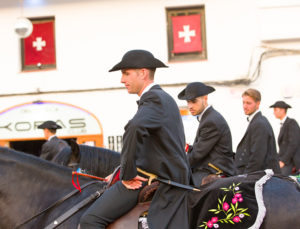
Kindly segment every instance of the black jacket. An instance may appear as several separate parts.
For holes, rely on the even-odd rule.
[[[172,97],[165,92],[158,85],[154,85],[149,91],[142,95],[139,102],[138,111],[125,127],[125,132],[123,138],[123,146],[121,156],[120,179],[125,180],[129,180],[133,178],[137,175],[137,167],[138,167],[148,172],[156,174],[160,177],[184,184],[189,184],[190,176],[189,168],[184,149],[185,145],[185,139],[182,121],[178,107]],[[175,229],[188,228],[187,197],[187,192],[183,190],[161,183],[153,198],[149,211],[148,219],[150,228],[168,228]]]
[[[298,159],[300,163],[300,129],[298,123],[293,119],[287,117],[281,128],[280,132],[278,136],[279,154],[279,160],[285,163],[285,165],[290,165],[291,163],[294,167],[298,161]],[[297,165],[297,168],[300,168],[300,165]]]
[[[212,106],[206,110],[201,119],[193,145],[194,146],[189,147],[188,155],[188,160],[192,169],[193,173],[193,179],[197,185],[197,173],[205,170],[212,174],[218,173],[218,172],[207,164],[210,163],[222,170],[225,174],[229,175],[234,175],[234,165],[232,147],[232,139],[230,129],[226,121],[220,113],[216,111]]]
[[[63,148],[68,146],[68,143],[65,141],[54,136],[54,137],[51,138],[50,141],[46,141],[42,146],[42,148],[40,156],[42,158],[51,161],[56,155],[56,154],[60,152]]]
[[[274,173],[280,173],[279,163],[276,149],[276,145],[273,130],[270,124],[266,118],[259,111],[253,118],[250,122],[246,131],[242,139],[238,145],[237,150],[235,157],[235,162],[237,174],[241,174],[248,173],[261,170],[269,169],[273,169]]]

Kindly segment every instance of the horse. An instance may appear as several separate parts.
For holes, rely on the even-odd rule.
[[[298,184],[286,177],[273,176],[262,171],[257,173],[220,179],[200,187],[200,192],[187,191],[189,200],[190,221],[190,228],[252,228],[270,229],[297,228],[300,224],[300,189]],[[16,228],[25,221],[50,206],[62,197],[74,190],[71,184],[71,173],[72,169],[61,166],[27,154],[22,153],[6,148],[0,147],[0,228],[5,229]],[[74,196],[28,222],[19,228],[44,228],[69,209],[80,201],[96,191],[103,190],[106,183],[98,182],[86,187],[81,193]],[[81,216],[88,205],[58,226],[58,228],[76,228]],[[80,178],[79,182],[82,186],[92,181],[86,178]]]
[[[105,177],[112,173],[116,167],[120,164],[120,153],[115,151],[99,147],[90,146],[81,144],[79,145],[74,141],[71,140],[69,143],[70,146],[63,149],[52,159],[52,162],[72,168],[73,170],[77,170],[79,167],[81,172],[100,177]]]
[[[35,156],[16,151],[5,147],[0,147],[0,229],[7,229],[18,228],[27,229],[37,229],[44,228],[77,203],[85,199],[98,191],[103,190],[106,184],[105,182],[95,181],[88,178],[79,178],[79,182],[84,188],[81,193],[78,192],[40,215],[38,214],[59,200],[75,190],[71,182],[72,176],[72,169],[61,166],[39,158]],[[77,228],[80,217],[84,211],[90,204],[87,204],[74,215],[62,223],[58,228],[64,229]],[[23,225],[21,224],[35,215],[37,215]]]
[[[274,174],[272,170],[267,170],[264,172],[262,171],[219,179],[200,187],[203,193],[191,193],[190,196],[193,199],[191,207],[191,217],[190,228],[227,228],[276,229],[299,228],[300,222],[299,211],[300,213],[300,186],[298,182],[288,177]],[[218,226],[214,227],[216,223]]]

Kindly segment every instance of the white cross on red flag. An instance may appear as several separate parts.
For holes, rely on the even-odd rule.
[[[23,67],[38,66],[56,65],[55,43],[54,30],[54,20],[44,20],[40,21],[32,21],[33,26],[33,30],[31,35],[23,40]]]
[[[177,16],[173,16],[172,18],[173,40],[173,48],[172,52],[175,53],[202,52],[201,28],[200,19],[200,14],[195,14],[197,15]]]

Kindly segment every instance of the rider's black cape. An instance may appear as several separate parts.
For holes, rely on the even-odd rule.
[[[185,153],[185,139],[182,121],[177,105],[171,96],[166,93],[156,84],[147,92],[141,96],[137,112],[133,118],[125,127],[125,133],[123,137],[124,143],[121,154],[121,171],[120,178],[123,180],[129,180],[133,178],[137,175],[137,167],[149,172],[157,175],[162,178],[185,184],[189,184],[190,176],[190,171]],[[163,184],[161,184],[155,194],[149,210],[148,221],[150,229],[168,228],[173,229],[184,229],[188,228],[187,198],[186,191]]]

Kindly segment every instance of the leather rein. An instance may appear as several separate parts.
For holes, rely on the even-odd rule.
[[[105,186],[102,191],[97,191],[86,198],[73,207],[46,227],[45,228],[49,229],[57,227],[60,224],[78,211],[93,200],[97,198],[105,191]],[[80,191],[76,189],[75,189],[45,209],[28,219],[23,222],[16,227],[14,228],[16,229],[20,228],[42,214],[47,212],[55,207],[59,205],[71,197],[75,195]],[[86,183],[81,186],[81,190],[87,187],[92,184],[99,183],[99,181],[91,181]]]

